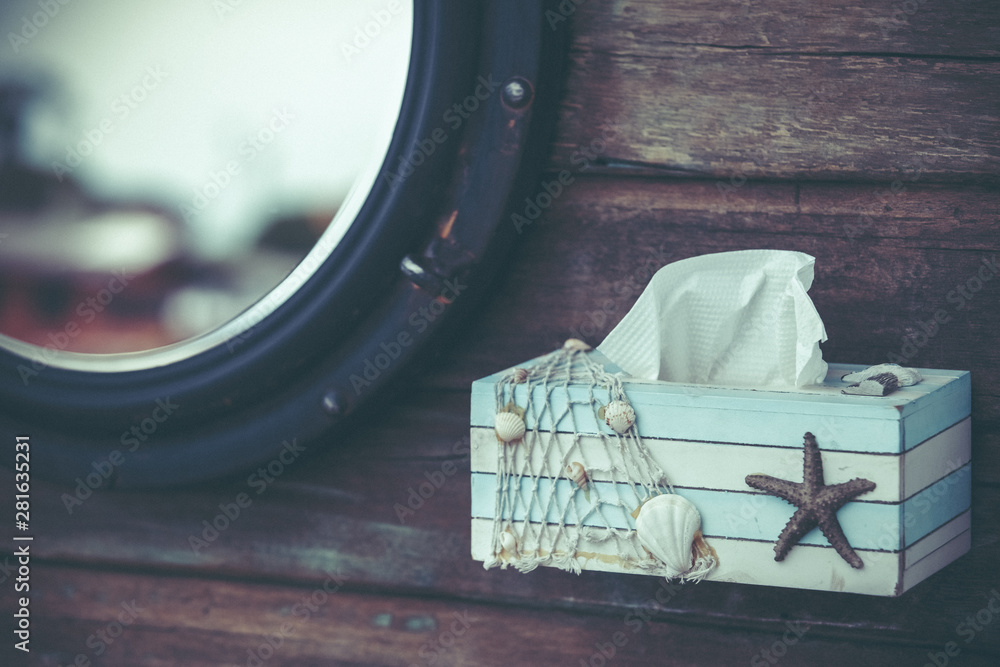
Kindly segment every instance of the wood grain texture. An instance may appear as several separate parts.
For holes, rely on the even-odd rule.
[[[839,665],[846,653],[863,656],[873,664],[906,661],[915,663],[926,657],[927,648],[913,646],[901,649],[889,643],[824,636],[809,623],[795,622],[785,628],[726,629],[724,642],[718,642],[719,629],[661,622],[648,618],[644,609],[608,614],[573,614],[565,611],[499,606],[468,600],[429,600],[360,594],[344,589],[327,594],[322,587],[243,584],[178,577],[146,576],[100,572],[85,577],[80,570],[47,566],[37,573],[52,593],[41,597],[36,610],[43,649],[36,664],[61,664],[83,655],[93,659],[99,649],[103,665],[250,665],[255,657],[265,664],[295,665],[342,664],[415,665],[561,665],[602,664],[595,656],[631,665],[691,665],[744,663],[769,650],[788,655],[788,664]],[[99,632],[113,624],[123,602],[141,609],[134,622],[108,644]],[[963,665],[987,664],[986,652],[976,645],[962,648]],[[780,645],[787,631],[790,642]]]
[[[994,181],[1000,162],[1000,120],[1000,37],[994,3],[927,3],[881,39],[880,31],[895,9],[889,4],[863,10],[832,5],[818,7],[789,2],[754,6],[724,2],[669,4],[650,2],[611,3],[594,0],[581,6],[569,80],[552,166],[577,170],[586,163],[612,174],[621,165],[654,167],[666,173],[760,178],[869,179],[892,181],[919,173],[924,180],[954,181],[972,177]]]
[[[943,3],[929,1],[859,3],[848,0],[804,4],[798,0],[777,0],[765,3],[744,2],[739,0],[683,0],[666,3],[659,0],[631,0],[622,3],[609,0],[588,0],[579,3],[574,16],[578,48],[641,56],[658,53],[665,56],[677,45],[699,45],[720,48],[754,48],[772,52],[789,51],[839,56],[846,53],[934,55],[973,58],[1000,57],[1000,6],[989,0],[959,0]]]

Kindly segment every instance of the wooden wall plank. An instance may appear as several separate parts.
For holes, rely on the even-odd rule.
[[[663,3],[652,0],[618,2],[591,0],[574,11],[573,63],[552,166],[575,169],[584,164],[613,172],[602,160],[652,166],[674,173],[783,178],[869,178],[890,181],[918,173],[926,180],[953,181],[969,177],[994,179],[1000,157],[996,109],[1000,106],[1000,88],[997,84],[1000,49],[1000,7],[984,0],[950,3],[900,3],[859,7],[843,0],[805,8],[793,1],[753,5],[732,1]]]
[[[848,363],[879,363],[898,353],[916,366],[969,370],[971,359],[978,418],[996,423],[1000,381],[1000,349],[995,346],[1000,278],[982,283],[983,288],[966,299],[959,293],[1000,250],[1000,197],[994,188],[971,186],[947,188],[915,181],[896,193],[877,185],[821,183],[804,184],[636,179],[578,176],[538,221],[528,225],[507,270],[482,309],[437,362],[430,383],[459,390],[476,378],[557,348],[564,339],[576,335],[596,345],[628,311],[656,269],[669,262],[704,253],[753,248],[781,248],[808,252],[816,257],[816,279],[810,293],[826,325],[830,341],[824,345],[825,359]],[[924,337],[922,326],[941,309],[947,319],[932,336]]]
[[[917,662],[941,647],[929,642],[903,647],[889,643],[862,641],[828,633],[792,616],[778,628],[725,628],[725,641],[718,641],[720,626],[697,627],[648,619],[644,611],[599,615],[490,605],[471,600],[425,600],[356,593],[348,590],[246,584],[175,577],[151,577],[44,566],[37,573],[47,588],[36,604],[36,656],[50,664],[64,664],[80,655],[92,660],[99,656],[102,665],[240,664],[308,665],[323,664],[383,665],[439,664],[450,665],[609,664],[612,660],[635,665],[740,664],[756,658],[767,665],[765,650],[788,660],[788,664],[836,665],[862,657],[871,664]],[[122,602],[142,610],[109,644],[101,638],[122,611]],[[962,647],[963,664],[986,664],[986,647],[978,644]]]
[[[876,56],[771,55],[757,50],[707,50],[703,47],[676,47],[672,52],[644,57],[588,51],[574,53],[551,166],[576,170],[589,163],[630,161],[682,173],[791,179],[905,179],[919,170],[925,180],[995,179],[1000,165],[1000,136],[997,112],[1000,102],[1000,62]]]
[[[805,5],[797,0],[775,0],[765,3],[752,3],[735,0],[683,0],[665,3],[660,0],[589,0],[579,3],[574,15],[578,49],[647,56],[668,54],[677,45],[701,45],[728,48],[748,46],[771,52],[791,51],[823,54],[868,53],[928,54],[956,57],[1000,57],[1000,6],[989,0],[971,0],[856,3],[851,0],[833,0]]]

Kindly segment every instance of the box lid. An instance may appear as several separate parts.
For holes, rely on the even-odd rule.
[[[865,365],[831,364],[824,383],[786,390],[737,388],[624,378],[625,391],[636,413],[636,427],[641,437],[799,448],[805,431],[814,433],[822,449],[875,453],[898,454],[915,446],[968,416],[971,411],[971,384],[969,371],[918,369],[924,379],[916,385],[900,389],[885,397],[845,395],[841,390],[850,384],[839,379],[845,374],[864,369]],[[588,403],[589,387],[570,385],[567,390],[535,384],[514,387],[516,403],[527,405],[527,387],[531,385],[532,403],[541,417],[538,429],[549,430],[548,412],[542,410],[547,392],[557,415],[571,402],[577,427],[581,433],[611,432]],[[508,371],[502,371],[472,383],[471,426],[493,427],[496,410],[496,384]],[[586,353],[612,373],[623,372],[598,351]],[[594,392],[598,402],[606,403],[611,399],[603,388]],[[519,365],[527,368],[543,357]]]

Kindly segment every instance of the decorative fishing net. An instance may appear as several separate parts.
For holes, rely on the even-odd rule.
[[[639,507],[655,495],[673,493],[672,485],[630,422],[616,424],[621,432],[605,428],[605,408],[622,407],[634,418],[620,374],[611,374],[585,352],[585,345],[569,340],[566,346],[544,357],[529,368],[513,369],[496,384],[496,413],[512,412],[522,417],[526,427],[523,437],[510,443],[498,442],[495,508],[492,530],[492,557],[484,562],[484,568],[512,566],[525,573],[543,564],[578,573],[582,570],[578,556],[593,557],[594,553],[581,551],[581,546],[600,544],[614,547],[600,551],[616,553],[622,567],[638,572],[698,581],[705,577],[717,562],[698,534],[692,553],[692,567],[680,574],[652,556],[639,542],[635,526]]]

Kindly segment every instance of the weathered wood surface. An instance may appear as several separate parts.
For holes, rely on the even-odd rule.
[[[449,354],[434,378],[442,386],[459,389],[484,369],[500,369],[558,347],[566,337],[576,336],[597,344],[629,309],[655,269],[669,262],[704,253],[751,248],[777,248],[803,251],[816,256],[816,278],[810,293],[827,327],[830,340],[824,347],[826,359],[848,363],[884,362],[889,353],[901,354],[902,338],[919,332],[919,324],[943,307],[952,318],[911,357],[915,365],[965,369],[971,349],[977,353],[973,379],[978,395],[1000,396],[1000,351],[992,344],[997,335],[990,328],[1000,296],[1000,279],[987,281],[971,298],[959,300],[957,286],[976,276],[983,261],[1000,255],[1000,190],[977,186],[944,186],[910,182],[894,194],[888,185],[853,185],[830,183],[770,183],[723,179],[692,181],[578,175],[540,220],[523,227],[524,235],[488,306],[457,339],[460,349]]]
[[[638,56],[669,55],[676,46],[699,45],[720,48],[754,48],[770,52],[796,52],[825,55],[860,54],[892,54],[983,59],[1000,57],[1000,6],[989,0],[955,0],[949,3],[925,0],[859,3],[849,0],[829,0],[804,4],[799,0],[773,0],[765,3],[734,0],[632,0],[624,3],[607,0],[578,0],[576,13],[577,48]]]
[[[591,0],[578,8],[580,37],[574,43],[569,84],[552,166],[573,169],[600,157],[615,164],[598,167],[612,173],[620,162],[649,165],[671,173],[711,176],[720,174],[772,178],[903,180],[917,172],[926,180],[954,181],[972,177],[995,182],[1000,166],[1000,11],[995,3],[927,3],[890,29],[896,9],[889,2],[861,10],[836,3],[704,3],[618,2]]]
[[[922,664],[955,641],[958,664],[987,664],[1000,650],[1000,623],[995,616],[970,637],[958,632],[1000,586],[1000,370],[1000,278],[986,282],[960,306],[955,295],[1000,248],[997,128],[1000,6],[992,2],[919,2],[913,14],[897,15],[895,4],[682,2],[589,0],[577,5],[573,63],[552,167],[570,169],[573,181],[529,227],[485,302],[367,417],[327,443],[314,443],[260,494],[244,478],[164,493],[96,493],[70,514],[60,497],[74,490],[39,482],[33,491],[35,665],[70,664],[94,632],[116,619],[122,602],[135,598],[146,609],[95,665],[247,664],[247,652],[294,615],[292,608],[335,573],[344,587],[296,630],[265,665],[358,664],[431,664],[419,650],[445,630],[454,611],[470,611],[470,629],[433,664],[579,664],[619,631],[627,633],[618,664],[746,664],[783,637],[789,621],[805,623],[809,632],[781,657],[781,664]],[[471,380],[552,350],[572,335],[598,343],[635,301],[653,270],[670,261],[703,253],[760,247],[802,250],[818,258],[813,297],[828,329],[827,360],[872,364],[903,353],[913,365],[973,370],[973,550],[897,600],[707,582],[666,594],[655,578],[592,573],[486,571],[469,557],[468,409]],[[194,551],[189,543],[242,492],[253,501],[205,547]],[[444,480],[413,514],[397,512],[421,484]],[[922,325],[942,309],[950,319],[924,340]],[[638,610],[650,618],[634,636],[623,619]],[[595,153],[573,155],[614,129]],[[5,610],[12,593],[6,580],[0,594]]]
[[[298,587],[98,572],[85,581],[71,568],[47,566],[37,572],[50,591],[38,599],[38,611],[47,620],[38,637],[47,645],[61,647],[40,655],[38,664],[67,664],[80,655],[93,659],[98,651],[108,664],[206,665],[255,663],[290,665],[368,664],[391,665],[433,664],[530,665],[625,664],[634,665],[704,665],[718,642],[719,629],[652,620],[643,607],[610,615],[576,614],[556,609],[511,608],[472,600],[425,600],[355,592],[332,581]],[[768,664],[764,652],[784,659],[784,664],[842,665],[845,642],[841,637],[819,636],[817,629],[801,621],[785,625],[725,631],[724,664]],[[924,647],[900,647],[879,640],[858,642],[851,648],[864,659],[851,664],[919,664],[927,658]],[[973,644],[961,648],[962,665],[990,665],[984,651]],[[129,625],[115,639],[109,634],[108,619],[122,612],[127,604]],[[604,663],[593,656],[608,656]]]

